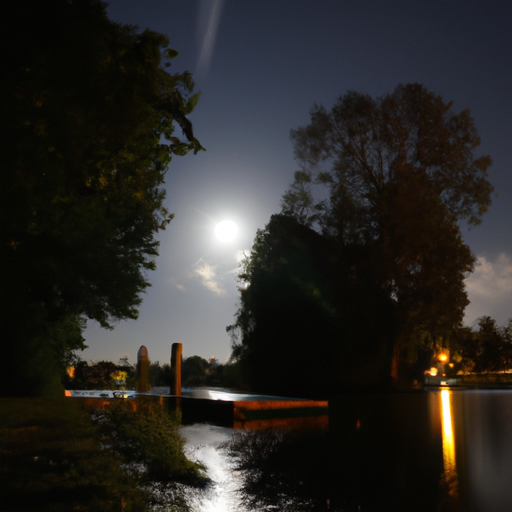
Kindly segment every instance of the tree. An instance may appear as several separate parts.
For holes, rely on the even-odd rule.
[[[103,389],[116,389],[113,376],[117,373],[121,373],[125,374],[127,379],[129,373],[133,374],[133,368],[129,372],[124,368],[117,365],[110,361],[100,361],[90,365],[85,361],[81,361],[76,364],[73,381],[69,383],[74,387],[70,389],[90,389],[94,390]]]
[[[393,303],[392,323],[395,330],[394,351],[391,374],[395,381],[399,378],[400,366],[416,349],[418,340],[428,345],[441,338],[448,338],[461,323],[468,300],[464,284],[465,275],[473,269],[474,257],[461,237],[460,222],[477,225],[490,205],[493,188],[487,178],[487,170],[491,163],[490,157],[475,155],[480,142],[473,120],[468,110],[457,113],[438,95],[417,84],[400,85],[391,93],[375,99],[365,94],[350,92],[340,97],[330,111],[316,104],[312,110],[310,124],[291,131],[296,158],[301,168],[292,187],[283,198],[283,211],[304,224],[317,225],[325,236],[335,238],[343,248],[360,248],[361,259],[353,264],[369,271],[378,286]],[[315,202],[312,187],[316,184],[327,187],[329,198]]]
[[[167,363],[160,365],[159,360],[154,363],[150,364],[149,372],[150,386],[153,387],[162,387],[171,385],[171,366]]]
[[[367,271],[353,272],[353,264],[359,254],[339,245],[336,239],[326,237],[286,215],[273,215],[264,230],[258,231],[251,252],[243,263],[240,275],[240,304],[234,324],[228,327],[233,343],[233,357],[241,365],[244,376],[255,391],[292,396],[324,397],[347,385],[370,385],[382,382],[386,375],[387,363],[390,359],[391,333],[386,321],[390,313],[390,302],[368,277]]]
[[[207,376],[206,374],[208,367],[208,361],[200,356],[195,355],[183,359],[182,370],[182,379],[183,387],[192,387],[205,385]]]
[[[188,117],[199,99],[189,72],[170,74],[163,69],[178,52],[167,48],[168,37],[148,30],[139,34],[134,27],[119,25],[108,20],[103,3],[98,0],[23,0],[2,6],[4,23],[2,47],[10,49],[4,56],[0,101],[2,116],[0,131],[4,149],[0,169],[0,260],[6,272],[1,294],[3,350],[17,350],[16,357],[23,361],[33,358],[36,366],[53,365],[60,353],[51,333],[60,322],[74,322],[76,327],[83,327],[82,318],[94,319],[107,329],[120,319],[136,318],[141,295],[148,285],[146,272],[154,269],[158,248],[157,233],[173,218],[164,206],[163,176],[172,157],[203,149],[194,135]],[[66,344],[73,349],[83,347],[83,340],[75,337]],[[1,392],[14,392],[8,383],[12,375],[0,383]],[[183,129],[184,140],[174,134],[176,125]],[[39,352],[48,350],[43,361]],[[9,375],[5,366],[0,374]]]
[[[509,320],[507,327],[499,327],[494,319],[488,316],[484,316],[477,319],[477,328],[465,328],[461,329],[453,345],[454,358],[456,362],[456,368],[464,371],[477,372],[495,372],[510,369],[512,366],[512,320]]]

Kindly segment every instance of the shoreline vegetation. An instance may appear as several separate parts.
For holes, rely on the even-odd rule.
[[[504,372],[475,373],[456,375],[448,379],[455,378],[457,381],[457,386],[464,387],[487,388],[512,387],[512,371],[508,371]]]
[[[118,511],[131,512],[153,510],[160,505],[179,512],[191,511],[189,496],[192,490],[199,495],[207,488],[209,482],[202,465],[186,458],[184,451],[184,441],[179,432],[179,425],[164,408],[139,408],[135,414],[130,405],[123,401],[113,401],[112,406],[104,409],[83,409],[78,402],[69,399],[19,398],[0,398],[0,511],[11,512],[35,510],[42,511]]]
[[[188,459],[184,451],[184,441],[179,432],[179,420],[163,407],[147,407],[142,402],[133,410],[136,401],[112,400],[108,408],[85,406],[85,402],[64,397],[60,399],[36,398],[0,398],[0,512],[42,511],[119,511],[130,512],[166,509],[181,512],[192,511],[193,503],[207,492],[209,484],[205,466]],[[459,387],[498,389],[512,387],[512,373],[458,374]]]

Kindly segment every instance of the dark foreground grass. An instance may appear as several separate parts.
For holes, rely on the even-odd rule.
[[[182,451],[183,445],[176,426],[166,430],[167,422],[172,422],[163,411],[147,415],[145,410],[136,414],[118,407],[114,420],[122,420],[123,431],[120,436],[113,429],[115,425],[110,412],[107,418],[100,412],[93,414],[83,410],[71,399],[53,400],[29,398],[28,399],[0,399],[0,512],[41,511],[121,511],[125,512],[149,510],[159,499],[151,494],[152,483],[149,479],[156,479],[153,483],[167,479],[167,489],[173,485],[172,479],[195,479],[194,485],[202,481],[200,469],[185,458]],[[167,510],[188,510],[186,499],[173,488]],[[155,438],[163,449],[156,453],[159,457],[155,461]],[[143,437],[136,439],[137,428],[143,426]],[[134,466],[129,454],[134,454],[139,464]],[[160,455],[167,449],[167,459]],[[166,465],[174,469],[166,473]],[[169,501],[169,493],[161,498]]]

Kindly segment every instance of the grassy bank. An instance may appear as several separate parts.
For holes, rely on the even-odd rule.
[[[187,460],[183,452],[183,442],[176,425],[163,410],[141,411],[135,413],[126,407],[123,401],[104,411],[85,411],[72,399],[53,400],[28,398],[24,399],[0,399],[0,512],[35,511],[145,511],[160,500],[165,501],[169,510],[184,511],[189,510],[185,497],[175,482],[180,481],[199,486],[205,482],[199,466]],[[157,496],[153,491],[156,483],[162,491]]]

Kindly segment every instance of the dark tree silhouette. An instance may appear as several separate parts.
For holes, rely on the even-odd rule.
[[[243,263],[240,292],[241,300],[235,323],[227,328],[233,338],[233,358],[242,365],[244,375],[255,390],[283,395],[324,397],[343,386],[375,384],[385,379],[390,360],[392,333],[387,317],[392,313],[390,300],[376,287],[367,269],[356,269],[353,263],[359,259],[360,247],[349,248],[340,246],[336,240],[325,237],[285,215],[274,215],[264,230],[258,232],[251,253]]]
[[[1,293],[2,351],[13,352],[14,359],[35,368],[52,368],[64,352],[84,346],[80,335],[66,338],[62,329],[59,341],[53,333],[63,322],[81,328],[80,318],[93,318],[106,328],[121,318],[136,318],[142,293],[148,285],[146,271],[154,269],[159,245],[154,235],[173,218],[163,205],[165,192],[162,187],[165,172],[172,156],[202,150],[187,117],[199,100],[194,92],[190,73],[170,74],[163,69],[177,53],[167,48],[167,37],[147,30],[139,34],[133,27],[113,23],[106,17],[105,4],[97,0],[22,0],[2,4],[4,58],[0,88],[0,134],[4,145],[0,165],[0,263],[5,270]],[[24,392],[8,384],[23,368],[10,365],[4,356],[0,379],[0,393],[42,393],[48,380],[35,372],[26,382]],[[185,138],[175,136],[176,125],[184,132]]]
[[[487,170],[491,163],[490,156],[476,156],[480,140],[468,109],[458,113],[438,95],[417,84],[398,85],[393,92],[376,99],[356,92],[350,92],[340,97],[330,111],[318,105],[311,109],[311,124],[291,131],[291,136],[295,146],[295,155],[301,167],[291,188],[283,197],[283,209],[303,223],[321,227],[325,236],[334,238],[343,246],[357,245],[365,248],[363,261],[356,263],[371,269],[376,282],[393,303],[393,321],[395,328],[394,353],[391,374],[397,381],[401,364],[422,344],[443,343],[460,324],[468,301],[464,283],[466,274],[473,270],[474,258],[468,246],[463,243],[459,222],[477,225],[491,202],[492,187],[487,178]],[[328,199],[316,203],[311,189],[316,184],[327,187]]]

